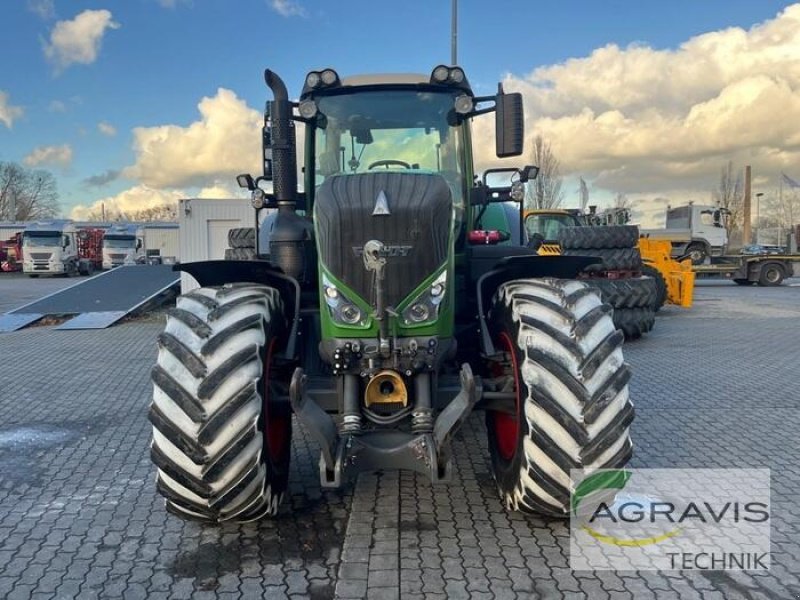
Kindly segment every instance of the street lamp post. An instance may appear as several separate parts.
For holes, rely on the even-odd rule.
[[[756,244],[760,244],[760,200],[764,193],[760,192],[756,194],[757,203],[756,216]]]

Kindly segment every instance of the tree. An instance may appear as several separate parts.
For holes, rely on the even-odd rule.
[[[32,170],[11,162],[0,162],[0,220],[16,221],[49,218],[58,215],[60,211],[56,181],[51,172],[44,170]]]
[[[632,203],[624,193],[617,193],[614,199],[613,208],[618,209],[626,209],[630,210],[632,207]]]
[[[530,208],[541,209],[554,208],[559,206],[563,198],[562,181],[560,174],[560,163],[552,150],[550,142],[545,140],[540,134],[535,137],[531,159],[533,164],[539,167],[539,172],[537,178],[528,187],[526,203]]]
[[[102,208],[95,208],[87,215],[86,220],[91,221],[121,221],[130,222],[177,221],[177,214],[178,206],[174,202],[173,204],[166,204],[153,207],[126,211],[112,206],[106,207],[104,215]]]
[[[729,215],[727,221],[727,230],[729,235],[740,228],[742,223],[744,192],[741,172],[736,171],[732,161],[728,161],[727,165],[722,168],[721,173],[719,187],[712,192],[712,197],[719,206],[729,211]]]

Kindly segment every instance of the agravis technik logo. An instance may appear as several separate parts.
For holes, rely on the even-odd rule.
[[[769,470],[699,469],[610,469],[587,473],[573,471],[577,484],[571,498],[571,566],[576,569],[765,569],[769,567]]]

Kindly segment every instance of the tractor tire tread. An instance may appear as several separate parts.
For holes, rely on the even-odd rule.
[[[242,286],[202,287],[178,298],[176,307],[168,312],[165,330],[159,337],[157,365],[152,369],[153,397],[148,416],[153,426],[151,457],[158,470],[157,489],[164,497],[169,511],[184,518],[208,522],[239,521],[276,514],[287,484],[285,474],[276,474],[267,460],[261,421],[263,400],[257,386],[263,374],[263,348],[284,325],[282,307],[278,291],[267,286],[248,284]]]
[[[245,227],[243,228],[231,228],[228,233],[228,244],[230,248],[235,249],[255,248],[255,228],[249,227]]]
[[[611,248],[609,249],[587,249],[583,250],[573,249],[568,249],[563,251],[563,255],[568,256],[590,256],[600,258],[600,262],[590,265],[584,269],[586,273],[594,273],[612,271],[641,271],[642,267],[642,261],[640,251],[636,248]]]
[[[608,226],[579,226],[562,228],[559,234],[559,241],[561,248],[565,250],[572,249],[602,249],[625,248],[635,248],[639,237],[639,228],[634,225],[610,225]]]
[[[569,499],[575,484],[569,469],[615,468],[624,466],[630,455],[629,426],[634,414],[628,390],[630,371],[622,356],[622,335],[613,324],[610,309],[587,283],[575,280],[537,279],[511,281],[501,285],[494,297],[490,317],[495,330],[506,331],[513,342],[518,359],[520,389],[520,441],[512,462],[502,462],[490,441],[493,468],[502,500],[508,509],[564,518],[569,517]]]

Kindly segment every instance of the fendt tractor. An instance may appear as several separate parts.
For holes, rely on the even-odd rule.
[[[568,515],[572,469],[617,468],[627,463],[633,450],[628,431],[634,414],[628,391],[630,372],[622,357],[623,335],[612,324],[611,310],[577,275],[598,259],[579,256],[541,256],[525,242],[521,203],[524,183],[538,173],[536,167],[493,169],[474,180],[471,120],[494,111],[497,157],[519,156],[523,150],[522,95],[498,90],[497,95],[476,97],[461,68],[441,65],[427,75],[382,75],[342,78],[331,68],[308,73],[298,102],[290,101],[284,82],[268,69],[264,77],[275,98],[265,105],[262,176],[240,175],[237,182],[251,191],[256,229],[231,229],[229,241],[234,248],[254,244],[254,260],[218,260],[177,265],[203,286],[180,296],[161,335],[149,418],[153,425],[152,458],[158,470],[157,485],[169,511],[185,518],[214,522],[251,520],[276,513],[287,487],[293,416],[321,446],[319,468],[322,488],[340,488],[359,472],[403,468],[428,475],[433,482],[446,482],[452,475],[451,440],[472,410],[484,410],[492,468],[502,500],[509,509],[560,517]],[[297,191],[296,122],[305,125],[304,192]],[[257,226],[270,208],[269,227]]]

